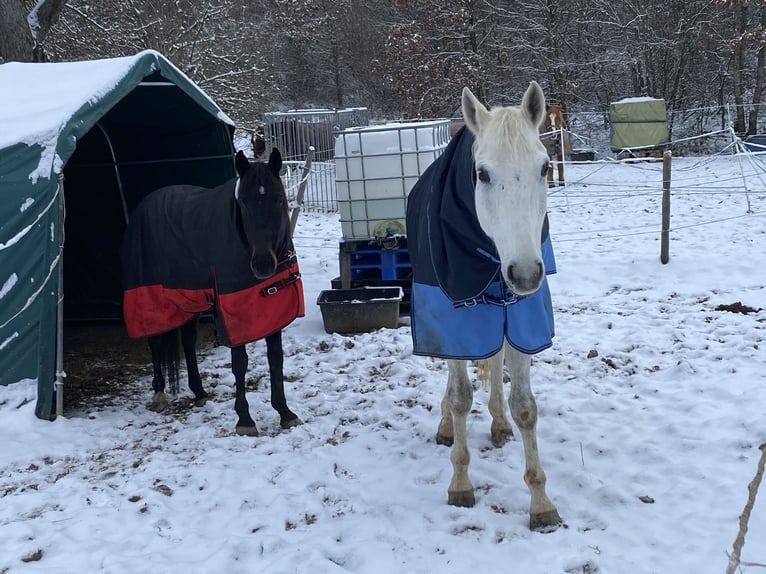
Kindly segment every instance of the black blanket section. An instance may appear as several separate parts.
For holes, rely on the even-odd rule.
[[[271,279],[259,280],[252,276],[249,249],[237,224],[237,206],[234,194],[236,179],[212,189],[182,185],[163,188],[148,195],[133,212],[122,243],[123,314],[129,336],[136,338],[158,334],[183,325],[197,314],[213,309],[219,341],[227,346],[236,346],[258,340],[285,327],[296,318],[304,315],[303,289],[292,240],[288,239],[280,251],[278,272]]]

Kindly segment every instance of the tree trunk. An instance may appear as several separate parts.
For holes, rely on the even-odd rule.
[[[739,37],[734,49],[733,58],[733,92],[735,104],[735,111],[734,130],[740,134],[745,132],[745,119],[743,93],[743,86],[744,46],[741,38],[745,30],[745,7],[741,5],[734,6],[736,27],[736,31]]]
[[[44,42],[50,30],[58,19],[65,4],[65,0],[39,0],[29,15],[25,12],[23,0],[0,0],[0,57],[6,61],[39,62],[45,61]]]
[[[766,65],[766,44],[762,43],[758,50],[756,68],[756,77],[748,126],[748,135],[758,133],[758,118],[764,83],[764,76],[766,72],[764,68]],[[761,28],[766,27],[766,8],[761,7]]]
[[[6,61],[20,61],[24,62],[33,61],[34,42],[28,25],[22,0],[0,0],[0,57]]]

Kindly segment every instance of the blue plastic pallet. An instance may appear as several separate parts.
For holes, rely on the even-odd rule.
[[[395,281],[410,278],[412,274],[412,269],[406,244],[406,239],[401,239],[395,247],[387,247],[376,241],[345,241],[341,243],[339,256],[342,262],[343,253],[349,256],[350,277],[351,281]]]

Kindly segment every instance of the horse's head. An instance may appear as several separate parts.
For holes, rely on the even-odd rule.
[[[541,251],[541,234],[547,206],[547,191],[546,176],[549,160],[543,144],[539,140],[539,126],[545,116],[545,101],[541,87],[533,80],[525,93],[520,107],[501,107],[490,110],[480,103],[468,88],[463,88],[462,105],[464,118],[475,139],[473,154],[476,175],[475,192],[475,203],[478,220],[485,233],[493,240],[500,259],[502,274],[509,288],[517,295],[529,295],[541,287],[545,272]]]
[[[279,256],[290,238],[290,225],[287,201],[284,187],[279,174],[282,164],[281,152],[274,148],[267,162],[256,161],[251,163],[242,152],[238,151],[235,160],[235,166],[239,177],[237,181],[235,194],[241,217],[242,230],[250,250],[250,266],[254,276],[259,279],[265,279],[273,276],[276,271]]]

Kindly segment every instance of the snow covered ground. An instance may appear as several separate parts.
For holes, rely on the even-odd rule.
[[[270,405],[264,343],[250,345],[252,387],[248,395],[261,437],[234,436],[233,385],[227,348],[205,347],[200,371],[215,397],[202,408],[191,408],[187,390],[168,413],[156,414],[146,409],[151,393],[147,376],[111,382],[122,391],[99,396],[50,423],[34,418],[34,388],[21,385],[0,388],[0,572],[213,573],[423,573],[510,572],[528,574],[724,573],[766,434],[766,197],[763,161],[726,156],[674,160],[670,262],[660,264],[661,163],[568,165],[568,186],[551,190],[548,208],[559,273],[550,278],[557,323],[554,347],[534,357],[532,375],[539,408],[538,438],[550,494],[566,525],[549,534],[527,530],[529,494],[523,480],[523,457],[520,439],[494,449],[489,441],[488,395],[478,387],[468,429],[477,506],[457,509],[446,504],[451,468],[448,449],[433,441],[447,372],[444,361],[413,356],[408,319],[403,316],[399,328],[350,336],[325,333],[316,297],[338,273],[339,215],[302,212],[295,237],[306,289],[307,314],[284,331],[287,401],[306,424],[283,432]],[[743,561],[766,563],[766,488],[764,484],[754,506],[742,554]],[[754,566],[741,566],[743,572],[762,571]]]

